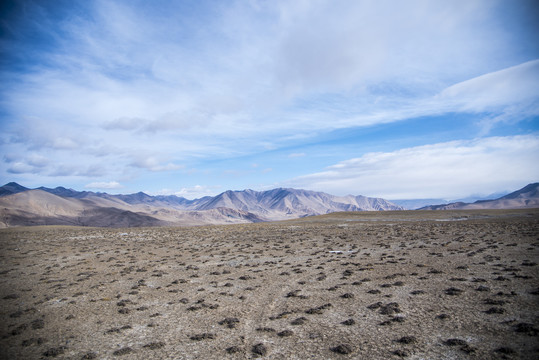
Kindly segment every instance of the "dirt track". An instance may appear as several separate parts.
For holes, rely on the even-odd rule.
[[[0,357],[7,359],[149,359],[308,359],[401,359],[535,359],[539,357],[539,266],[539,210],[514,211],[348,213],[276,223],[205,227],[108,229],[59,227],[6,229],[0,231],[0,337]]]

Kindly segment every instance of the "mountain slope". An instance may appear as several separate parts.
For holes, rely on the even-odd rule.
[[[436,205],[432,205],[421,208],[420,210],[448,210],[471,209],[507,209],[530,208],[535,208],[539,207],[539,183],[532,183],[523,188],[494,200],[480,200],[473,203],[455,202],[455,203]]]
[[[42,190],[30,190],[6,196],[0,198],[0,227],[28,225],[70,225],[116,227],[125,226],[145,226],[166,225],[162,221],[147,215],[115,207],[109,207],[95,204],[90,201],[73,198],[66,198],[52,194]]]
[[[339,211],[370,211],[393,210],[402,210],[402,208],[383,199],[358,196],[339,197],[321,192],[283,188],[279,188],[260,192],[251,190],[237,191],[227,191],[194,206],[195,209],[204,210],[220,207],[225,207],[254,213],[272,220],[277,220],[324,214]]]

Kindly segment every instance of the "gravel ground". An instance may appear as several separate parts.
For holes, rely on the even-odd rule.
[[[178,228],[138,228],[122,229],[47,227],[5,229],[0,231],[0,358],[7,359],[325,359],[539,359],[539,285],[538,276],[539,248],[539,209],[522,211],[347,213],[276,223]]]

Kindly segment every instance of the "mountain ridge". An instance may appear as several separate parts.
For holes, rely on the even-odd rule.
[[[539,207],[539,182],[535,183],[531,183],[520,189],[498,198],[490,200],[478,200],[472,203],[460,202],[455,202],[446,204],[432,205],[422,207],[417,210],[455,210],[478,209],[507,209],[530,208],[535,208]]]
[[[62,187],[29,189],[16,183],[9,183],[0,188],[0,223],[1,227],[41,224],[50,224],[115,227],[122,226],[196,225],[255,222],[291,219],[340,211],[370,211],[403,210],[403,208],[384,199],[350,195],[341,197],[315,191],[289,188],[279,188],[263,191],[257,191],[249,189],[238,191],[228,190],[213,197],[209,196],[191,200],[173,195],[161,195],[153,196],[143,193],[113,195],[99,192],[79,191]]]

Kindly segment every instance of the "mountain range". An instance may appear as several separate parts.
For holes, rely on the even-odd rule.
[[[335,196],[321,192],[284,188],[261,191],[246,190],[240,191],[227,191],[213,197],[209,196],[192,200],[172,195],[168,196],[151,196],[142,192],[125,195],[113,195],[105,193],[73,190],[62,187],[30,189],[13,182],[0,187],[0,227],[32,225],[67,225],[117,227],[243,223],[282,220],[342,211],[369,211],[402,210],[403,208],[383,199],[360,196]]]
[[[431,205],[420,208],[420,210],[460,210],[483,209],[505,209],[528,208],[539,208],[539,183],[532,183],[516,191],[493,200],[479,200],[472,203],[460,202],[455,202],[447,204],[435,205]]]
[[[226,191],[218,195],[191,200],[173,195],[166,196],[162,195],[152,196],[141,192],[124,195],[113,195],[101,192],[79,191],[62,187],[30,189],[12,182],[0,187],[0,227],[36,225],[66,225],[112,227],[163,226],[245,223],[282,220],[345,211],[371,211],[404,210],[404,207],[383,199],[361,196],[336,196],[321,192],[284,188],[280,188],[264,191],[245,190],[241,191]],[[460,201],[447,204],[423,206],[420,210],[498,209],[528,208],[539,207],[539,183],[532,183],[521,189],[496,199],[488,200],[480,200],[470,203]],[[408,200],[417,204],[425,200]]]

